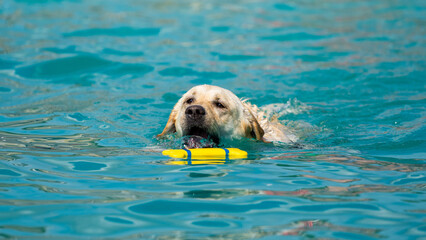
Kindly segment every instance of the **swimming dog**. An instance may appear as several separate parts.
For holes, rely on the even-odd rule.
[[[201,139],[208,139],[212,141],[217,145],[224,139],[231,139],[251,138],[265,142],[280,142],[289,143],[293,141],[291,136],[288,136],[283,125],[279,123],[277,119],[271,120],[266,117],[264,112],[254,105],[245,100],[238,98],[235,94],[228,90],[217,86],[207,85],[199,85],[192,88],[183,95],[175,105],[163,130],[157,137],[161,138],[172,133],[176,133],[178,137],[189,136],[193,137],[189,143],[187,143],[189,149],[199,147],[198,141]]]

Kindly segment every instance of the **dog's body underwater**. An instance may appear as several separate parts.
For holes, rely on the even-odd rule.
[[[253,138],[260,141],[267,142],[278,142],[289,143],[295,140],[294,135],[287,134],[283,125],[276,120],[269,120],[265,115],[258,107],[240,99],[230,91],[220,87],[209,85],[200,85],[192,88],[184,94],[174,107],[170,115],[167,123],[162,133],[156,136],[161,138],[168,134],[176,133],[178,137],[189,136],[186,146],[190,148],[202,147],[199,142],[204,139],[210,140],[217,145],[224,139],[230,140],[244,138]]]

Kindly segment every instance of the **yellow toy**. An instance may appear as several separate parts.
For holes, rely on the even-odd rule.
[[[238,159],[247,158],[247,152],[241,150],[236,148],[198,148],[196,149],[171,149],[163,151],[162,154],[173,158],[192,159]]]

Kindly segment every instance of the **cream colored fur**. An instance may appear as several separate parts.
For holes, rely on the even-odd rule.
[[[260,141],[269,142],[279,142],[288,143],[296,141],[296,137],[288,132],[284,126],[275,118],[270,119],[261,109],[245,100],[240,99],[230,91],[220,87],[209,85],[200,85],[192,88],[184,94],[174,107],[169,117],[169,119],[163,131],[157,137],[163,137],[168,134],[176,132],[179,137],[185,135],[187,124],[185,113],[186,108],[191,105],[201,105],[206,111],[205,120],[202,126],[207,129],[209,133],[217,135],[221,139],[255,138]],[[217,107],[219,102],[223,107]]]

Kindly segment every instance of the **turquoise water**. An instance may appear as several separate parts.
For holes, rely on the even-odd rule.
[[[366,239],[426,239],[425,211],[426,108],[426,1],[365,1],[266,1],[124,0],[120,1],[2,0],[0,7],[0,237],[6,239]],[[229,160],[224,163],[183,165],[160,154],[160,149],[179,146],[179,141],[160,142],[153,137],[163,129],[173,105],[185,91],[195,85],[204,83],[222,86],[257,105],[280,104],[277,110],[281,120],[299,139],[299,146],[263,144],[251,141],[231,143],[249,152],[247,160]]]

